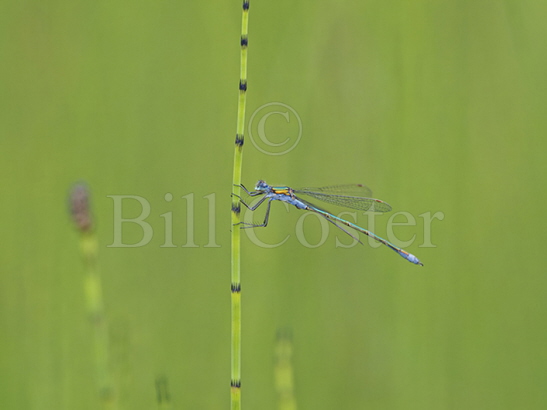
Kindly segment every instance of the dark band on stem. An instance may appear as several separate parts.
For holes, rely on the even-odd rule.
[[[249,8],[249,0],[244,0],[243,3],[243,10],[248,10]]]
[[[241,292],[241,284],[239,283],[232,283],[231,286],[231,292],[233,293],[237,293]]]
[[[246,92],[247,90],[247,81],[243,79],[241,79],[239,83],[239,90],[243,92]]]
[[[241,386],[241,380],[231,380],[231,384],[230,382],[232,388],[240,388]]]
[[[242,48],[246,48],[248,45],[248,39],[247,35],[242,35],[241,38],[241,46]]]
[[[236,134],[236,137],[235,142],[236,146],[242,147],[244,143],[244,135],[242,134]]]
[[[233,203],[231,208],[232,212],[238,215],[239,215],[241,211],[241,207],[240,207],[239,203]]]

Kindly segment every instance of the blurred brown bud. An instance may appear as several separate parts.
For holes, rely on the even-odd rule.
[[[93,224],[89,200],[90,195],[87,186],[82,183],[77,183],[72,189],[70,193],[69,200],[70,212],[77,228],[82,232],[87,232],[91,230]]]

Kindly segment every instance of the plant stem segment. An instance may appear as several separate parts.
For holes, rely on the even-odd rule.
[[[241,410],[241,294],[240,271],[240,229],[236,224],[240,222],[240,206],[238,197],[232,196],[232,231],[231,246],[232,250],[231,265],[231,361],[231,410]],[[242,161],[242,150],[244,142],[244,132],[247,82],[247,62],[248,26],[249,0],[244,0],[242,10],[241,45],[240,73],[238,106],[237,129],[235,143],[233,178],[233,193],[239,196],[240,192]]]

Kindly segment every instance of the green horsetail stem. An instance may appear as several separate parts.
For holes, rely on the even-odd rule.
[[[241,294],[240,271],[240,229],[236,226],[240,221],[240,206],[237,196],[232,196],[232,223],[231,248],[232,252],[231,261],[231,384],[231,410],[241,410]],[[242,19],[240,45],[241,45],[239,90],[237,124],[237,129],[236,133],[232,190],[238,197],[241,193],[239,186],[241,182],[242,160],[242,151],[244,143],[244,133],[247,85],[247,63],[248,29],[249,0],[244,0],[242,8]]]
[[[80,250],[85,268],[84,287],[84,293],[89,320],[93,328],[94,346],[94,358],[99,398],[104,409],[116,409],[117,407],[109,364],[109,341],[108,330],[104,312],[101,281],[97,263],[98,251],[98,242],[93,223],[89,200],[89,191],[84,184],[76,184],[70,194],[70,209],[73,220],[80,235]]]

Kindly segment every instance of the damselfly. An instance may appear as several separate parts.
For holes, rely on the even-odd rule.
[[[266,227],[268,223],[271,203],[275,200],[286,202],[293,205],[299,209],[315,212],[353,238],[362,243],[358,238],[337,223],[345,225],[372,238],[388,247],[410,262],[423,266],[417,257],[392,244],[386,240],[359,226],[334,215],[330,212],[318,207],[296,195],[305,195],[327,203],[364,211],[387,212],[391,211],[391,206],[385,202],[378,199],[370,198],[372,192],[365,186],[360,184],[331,186],[319,188],[304,188],[296,190],[286,186],[271,186],[262,180],[258,180],[254,191],[248,191],[243,185],[239,185],[250,197],[263,196],[254,206],[248,205],[242,198],[236,195],[242,204],[253,212],[268,199],[265,218],[263,224],[252,224],[241,222],[243,228]]]

